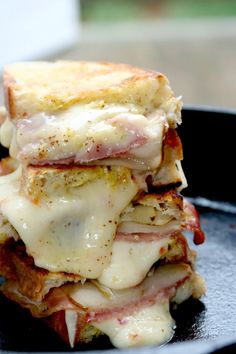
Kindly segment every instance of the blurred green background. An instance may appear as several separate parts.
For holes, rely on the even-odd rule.
[[[236,16],[236,0],[156,0],[88,0],[81,0],[81,12],[83,21],[100,21],[104,22],[109,21],[130,21],[143,19],[166,18],[190,18],[199,17],[230,16]]]
[[[182,95],[185,104],[203,105],[236,108],[236,0],[80,0],[81,38],[76,47],[61,57],[66,59],[101,60],[117,62],[125,62],[134,65],[152,69],[165,73],[168,77],[173,88],[177,95]]]
[[[167,75],[173,89],[177,95],[182,95],[185,104],[218,106],[236,109],[236,0],[49,0],[8,0],[0,2],[0,72],[6,63],[21,60],[45,60],[49,59],[96,60],[128,63],[129,64],[159,71]],[[0,90],[0,104],[4,100]]]

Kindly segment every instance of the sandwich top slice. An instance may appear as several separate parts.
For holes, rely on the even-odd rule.
[[[61,62],[53,63],[43,62],[10,64],[5,68],[4,85],[8,110],[8,115],[1,129],[1,138],[2,144],[10,148],[10,155],[29,164],[41,165],[48,164],[90,164],[105,160],[105,165],[118,164],[132,165],[141,170],[158,168],[162,160],[162,143],[169,128],[175,128],[180,121],[181,99],[174,96],[166,77],[159,73],[138,69],[127,65],[104,63],[82,62]]]

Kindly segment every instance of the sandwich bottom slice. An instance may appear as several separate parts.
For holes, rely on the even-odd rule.
[[[86,280],[72,274],[60,273],[52,273],[34,265],[32,258],[26,254],[23,244],[19,241],[8,241],[0,247],[1,273],[5,276],[6,280],[0,288],[5,296],[31,311],[33,316],[44,319],[51,328],[58,333],[61,338],[73,347],[78,343],[90,342],[93,338],[103,334],[107,335],[114,346],[122,348],[146,345],[161,344],[171,339],[175,325],[170,313],[170,305],[179,304],[191,297],[198,299],[204,294],[205,290],[204,282],[194,270],[194,252],[189,251],[189,257],[183,256],[181,262],[181,251],[173,250],[155,264],[141,283],[133,287],[116,290],[106,287],[97,280]],[[176,252],[180,252],[179,257],[176,258]],[[180,238],[184,243],[184,238],[181,234]]]

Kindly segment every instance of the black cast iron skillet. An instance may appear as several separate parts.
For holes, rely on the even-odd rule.
[[[202,225],[207,237],[206,243],[198,248],[198,260],[197,269],[206,281],[208,289],[207,294],[201,301],[189,300],[177,308],[172,314],[176,321],[177,328],[171,343],[160,348],[149,347],[140,349],[122,350],[123,354],[131,353],[149,354],[156,353],[165,354],[169,353],[178,354],[236,353],[236,165],[236,112],[216,111],[208,109],[185,108],[183,112],[183,123],[179,130],[184,148],[184,159],[183,166],[190,186],[185,193],[196,204],[201,215]],[[66,352],[71,351],[58,337],[39,320],[31,318],[28,312],[0,296],[0,352]],[[89,346],[77,346],[74,351],[86,351],[91,353],[98,350],[116,354],[120,353],[118,349],[113,349],[107,339],[101,338]]]

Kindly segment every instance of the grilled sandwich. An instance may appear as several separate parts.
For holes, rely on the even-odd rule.
[[[6,66],[4,73],[4,85],[7,110],[2,112],[0,135],[1,143],[9,149],[9,159],[1,161],[0,194],[0,274],[6,279],[0,289],[6,296],[31,311],[33,316],[42,318],[72,347],[77,343],[88,342],[99,335],[107,334],[114,346],[121,347],[161,344],[169,340],[173,334],[174,323],[169,311],[170,303],[178,304],[190,297],[199,298],[205,293],[205,284],[195,270],[196,252],[190,249],[183,231],[188,230],[194,232],[194,242],[199,245],[205,241],[196,210],[181,196],[180,191],[188,185],[180,164],[183,157],[181,142],[176,130],[181,121],[182,98],[175,97],[167,78],[162,74],[121,64],[93,62],[72,62],[60,61],[55,63],[43,62],[19,63]]]

